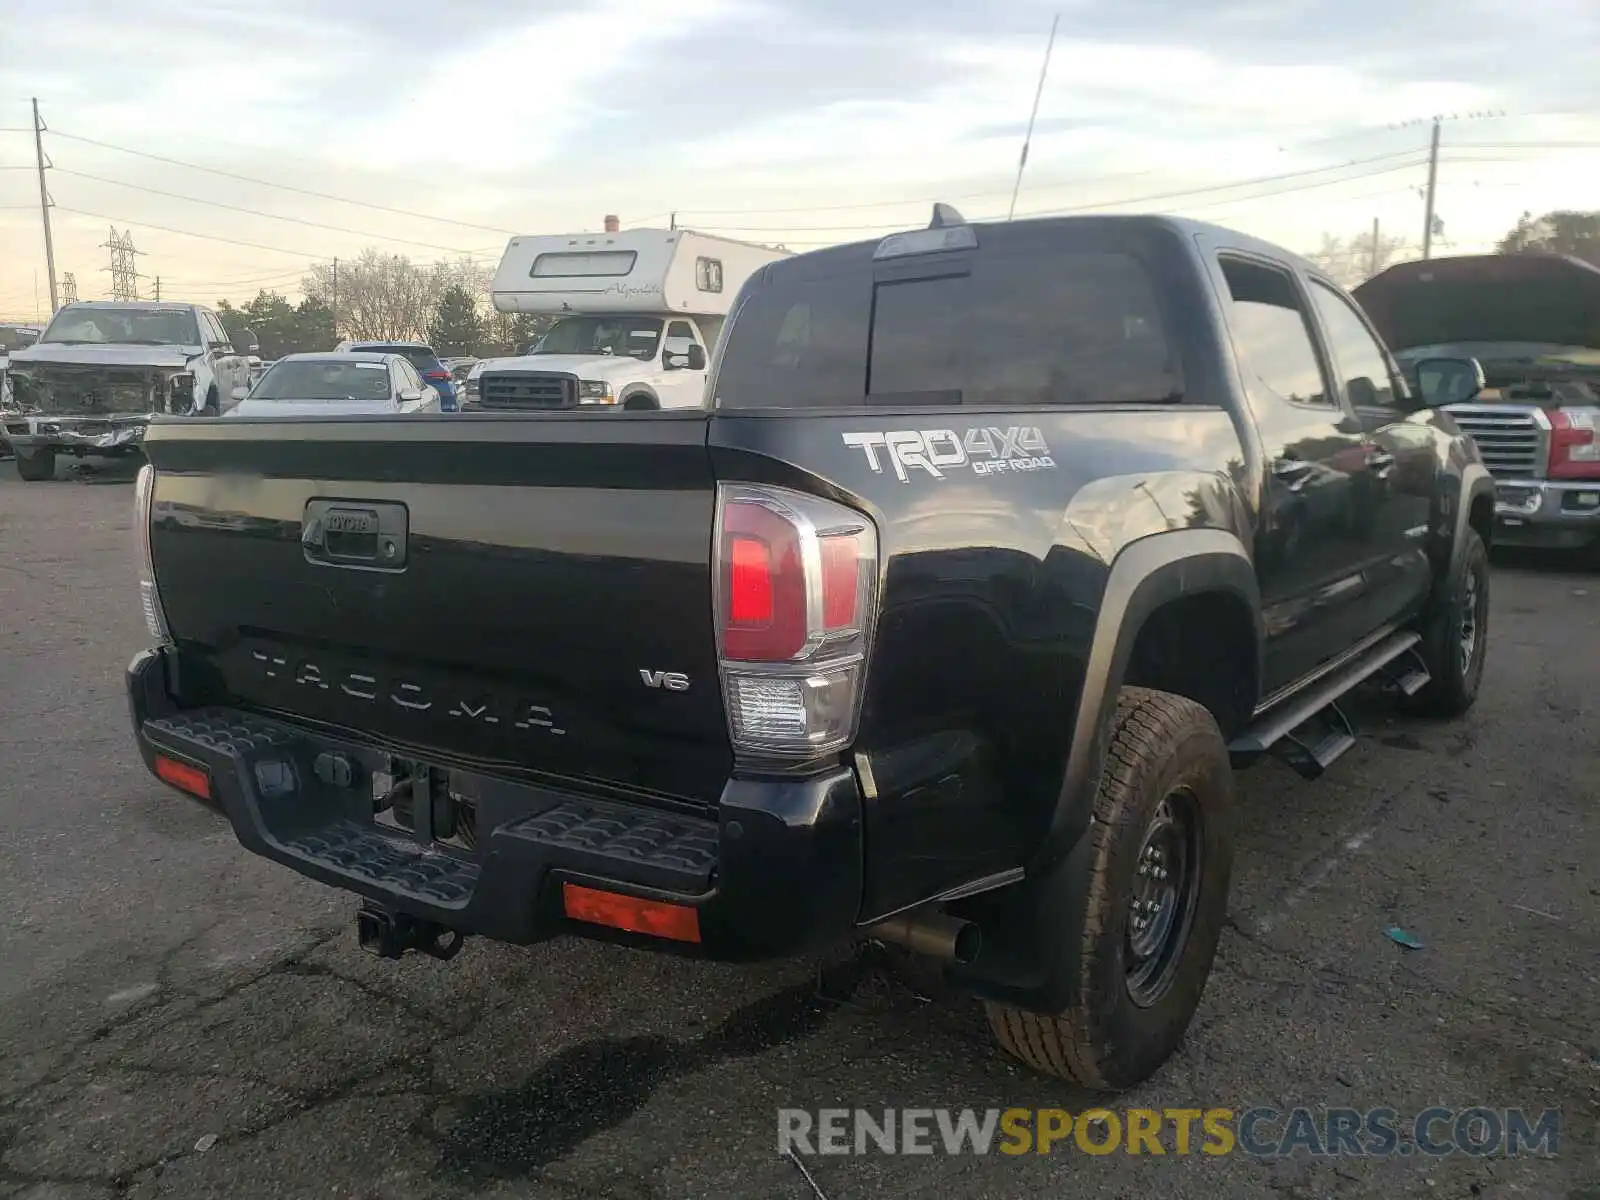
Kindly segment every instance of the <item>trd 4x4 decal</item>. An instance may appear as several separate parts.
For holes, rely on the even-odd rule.
[[[909,482],[910,471],[919,470],[941,480],[952,470],[970,469],[976,476],[1049,469],[1056,466],[1040,428],[1034,427],[974,427],[960,433],[952,429],[878,431],[842,433],[844,444],[862,450],[873,473],[882,473],[885,458],[901,483]]]

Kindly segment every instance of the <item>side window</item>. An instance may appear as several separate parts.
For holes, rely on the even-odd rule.
[[[696,257],[696,286],[698,290],[710,293],[721,293],[723,289],[723,271],[720,259],[705,257]]]
[[[419,392],[423,390],[423,381],[413,365],[404,358],[398,358],[395,363],[401,379],[403,388]]]
[[[211,313],[202,311],[197,314],[202,338],[208,345],[222,339],[220,332],[220,321]]]
[[[663,356],[678,356],[687,355],[691,347],[699,343],[692,326],[688,321],[677,320],[668,323],[663,344]]]
[[[1253,391],[1263,390],[1287,402],[1334,405],[1327,393],[1312,334],[1291,275],[1284,270],[1238,259],[1222,258],[1220,262],[1232,296],[1230,320],[1237,348]]]
[[[1344,378],[1345,392],[1354,408],[1391,407],[1395,405],[1393,384],[1386,359],[1379,345],[1351,304],[1325,284],[1312,280],[1311,292],[1333,355]]]

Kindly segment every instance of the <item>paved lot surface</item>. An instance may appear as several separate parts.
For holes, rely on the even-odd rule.
[[[1086,1106],[1089,1098],[1013,1067],[994,1052],[974,1004],[924,1000],[933,987],[870,956],[741,972],[569,941],[521,951],[473,942],[456,962],[378,963],[355,949],[349,899],[243,854],[225,827],[145,777],[129,740],[119,672],[144,637],[134,597],[128,475],[24,486],[0,463],[0,1147],[0,1199],[113,1197],[814,1197],[774,1144],[778,1106]],[[1223,1196],[1600,1198],[1600,576],[1551,559],[1498,564],[1487,693],[1467,721],[1441,727],[1370,713],[1361,746],[1313,786],[1270,764],[1245,776],[1232,928],[1185,1051],[1127,1104],[1150,1106],[1558,1107],[1565,1117],[1559,1158],[1259,1162],[1243,1157],[1089,1157],[1067,1146],[1048,1156],[814,1158],[810,1167],[827,1197]],[[1408,952],[1383,937],[1395,924],[1426,944]]]

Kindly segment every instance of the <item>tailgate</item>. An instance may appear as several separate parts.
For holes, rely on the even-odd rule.
[[[412,754],[589,779],[710,803],[726,781],[732,758],[716,669],[710,566],[715,495],[703,413],[516,418],[251,420],[160,422],[150,430],[145,449],[156,471],[150,543],[160,595],[183,667],[185,702],[226,702],[357,731]]]

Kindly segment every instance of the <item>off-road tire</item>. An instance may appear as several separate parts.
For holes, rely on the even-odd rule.
[[[1430,682],[1406,702],[1406,708],[1421,714],[1439,717],[1460,716],[1473,706],[1481,684],[1487,651],[1490,604],[1490,567],[1486,548],[1477,530],[1467,527],[1458,562],[1438,604],[1419,629],[1423,640],[1417,649],[1430,673]],[[1473,623],[1475,643],[1470,657],[1462,652],[1463,631],[1469,603],[1475,595],[1476,605]]]
[[[24,481],[33,482],[54,480],[56,465],[56,455],[54,449],[44,448],[26,452],[20,450],[16,451],[16,468],[18,476]]]
[[[1226,745],[1213,716],[1189,698],[1141,688],[1126,688],[1120,694],[1090,828],[1090,875],[1082,911],[1064,925],[1080,937],[1072,998],[1065,1011],[1049,1016],[994,1002],[984,1002],[990,1027],[1003,1049],[1032,1068],[1101,1091],[1121,1091],[1148,1079],[1177,1050],[1201,999],[1225,919],[1232,854],[1229,821],[1235,785]],[[1129,923],[1132,918],[1133,887],[1147,828],[1165,798],[1187,788],[1200,848],[1199,873],[1186,940],[1179,944],[1167,990],[1146,1008],[1134,1003],[1127,976]]]

